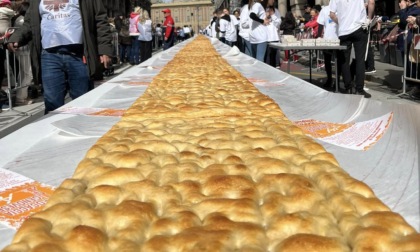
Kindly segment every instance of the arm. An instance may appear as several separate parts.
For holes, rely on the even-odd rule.
[[[264,20],[259,18],[254,12],[251,12],[250,14],[250,18],[253,20],[262,24],[264,24]]]
[[[324,25],[320,24],[319,25],[318,30],[317,37],[320,38],[322,37],[323,29],[324,29]]]
[[[94,12],[96,24],[96,32],[98,52],[100,56],[100,61],[106,69],[111,60],[109,56],[113,55],[112,44],[112,35],[110,31],[110,26],[107,19],[107,13],[102,1],[94,1],[93,8],[94,6]]]
[[[375,7],[375,0],[369,0],[368,3],[368,18],[371,19],[373,18],[373,15]]]
[[[305,28],[314,28],[318,26],[318,22],[317,22],[316,18],[310,21],[305,24]]]
[[[31,5],[26,13],[23,25],[12,34],[8,40],[8,42],[7,46],[10,51],[15,52],[18,47],[26,45],[28,42],[32,40],[32,31],[30,27],[31,21],[31,16],[33,11],[37,11],[37,7]]]
[[[337,16],[334,12],[330,12],[330,17],[334,22],[338,24],[338,20]]]

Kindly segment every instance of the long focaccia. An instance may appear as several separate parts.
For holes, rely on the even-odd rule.
[[[147,90],[126,112],[120,121],[91,147],[71,178],[64,181],[51,197],[44,209],[25,221],[15,236],[12,244],[4,249],[5,252],[16,251],[146,251],[323,251],[420,251],[420,235],[398,214],[393,212],[378,199],[367,185],[349,176],[339,165],[333,156],[289,121],[274,101],[261,93],[247,80],[222,59],[206,38],[198,37],[179,52],[171,62],[156,76]]]

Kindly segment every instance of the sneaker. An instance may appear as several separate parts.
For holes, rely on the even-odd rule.
[[[365,73],[366,74],[371,74],[376,73],[376,69],[368,69],[370,70],[366,70]]]
[[[367,93],[366,91],[362,89],[363,90],[356,91],[355,94],[358,95],[363,95],[365,99],[366,98],[371,98],[371,94]]]

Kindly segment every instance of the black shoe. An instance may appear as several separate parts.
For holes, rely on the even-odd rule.
[[[330,80],[328,80],[324,83],[323,88],[330,89],[332,85],[332,80],[328,79]]]
[[[358,95],[363,95],[365,99],[366,98],[371,98],[371,94],[367,93],[366,91],[362,89],[363,90],[356,91],[355,94]]]
[[[367,69],[365,72],[365,74],[371,74],[376,73],[376,69],[374,68],[372,69]]]
[[[347,87],[344,89],[345,90],[341,92],[344,94],[352,94],[352,88],[348,87]]]

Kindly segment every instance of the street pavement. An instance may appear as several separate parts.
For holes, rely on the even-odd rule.
[[[376,73],[370,75],[366,75],[365,84],[367,92],[371,93],[372,99],[384,102],[389,102],[403,104],[413,104],[420,105],[420,101],[411,99],[406,95],[401,97],[402,81],[403,68],[387,63],[383,63],[379,61],[379,53],[375,54],[375,63]],[[14,107],[11,110],[3,106],[3,111],[0,115],[0,138],[1,138],[26,125],[38,119],[44,115],[44,108],[42,95],[36,99],[34,99],[32,104],[28,105]],[[290,74],[309,81],[309,59],[303,55],[295,62],[291,63],[290,68]],[[312,84],[322,87],[326,80],[326,74],[324,68],[316,64],[317,62],[313,61],[312,72]],[[102,81],[94,83],[96,86],[122,73],[132,66],[128,64],[123,64],[115,68],[115,74],[106,78]],[[280,70],[287,72],[287,62],[282,62]]]

